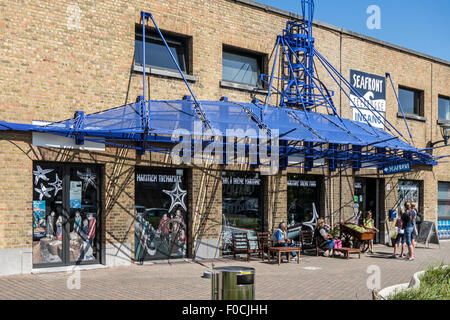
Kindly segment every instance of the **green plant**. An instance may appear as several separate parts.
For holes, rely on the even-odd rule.
[[[340,230],[339,225],[335,225],[334,228],[332,228],[329,232],[329,233],[332,237],[337,238],[339,236],[339,232]]]
[[[442,264],[429,266],[425,273],[419,277],[420,283],[420,287],[413,289],[409,289],[398,292],[388,297],[389,300],[450,300],[450,266],[445,266]]]

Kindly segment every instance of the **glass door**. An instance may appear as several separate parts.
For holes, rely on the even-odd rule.
[[[99,174],[96,169],[89,166],[71,166],[69,170],[69,222],[67,226],[70,238],[69,243],[69,258],[71,263],[77,263],[88,261],[99,261],[99,239],[98,225],[100,208],[99,204],[98,181]]]
[[[100,262],[100,201],[99,182],[100,170],[98,166],[54,163],[46,162],[34,162],[33,168],[33,267],[46,267],[86,263]]]
[[[63,211],[63,192],[62,187],[64,174],[63,173],[63,167],[52,164],[40,163],[34,163],[33,168],[33,206],[32,221],[33,234],[32,249],[33,265],[58,265],[63,263],[65,257],[63,247],[63,239],[65,235],[63,231],[64,218]]]

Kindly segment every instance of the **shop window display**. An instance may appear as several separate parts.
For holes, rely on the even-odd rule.
[[[258,173],[238,172],[222,172],[222,201],[223,223],[222,233],[223,241],[223,254],[227,254],[231,253],[232,241],[232,233],[247,233],[250,241],[250,248],[257,248],[257,232],[263,231],[263,219],[261,201],[262,203],[261,193],[262,195],[261,180]]]
[[[416,209],[417,207],[420,211],[420,183],[417,181],[403,180],[399,180],[398,183],[398,209],[400,210],[404,210],[404,205],[406,201],[416,202]]]
[[[62,263],[62,240],[63,235],[62,230],[62,209],[63,205],[62,198],[62,182],[59,178],[63,176],[61,168],[43,164],[34,164],[33,169],[33,243],[32,248],[34,264],[53,263]]]
[[[48,163],[35,162],[33,166],[33,265],[37,266],[44,265],[59,265],[78,264],[84,262],[98,262],[100,258],[99,242],[96,236],[99,229],[98,221],[100,210],[98,185],[99,177],[99,171],[93,166],[79,166],[70,164]]]
[[[97,192],[98,180],[97,173],[89,167],[85,168],[78,168],[74,167],[70,169],[70,202],[69,200],[70,207],[69,211],[70,217],[69,221],[70,233],[70,246],[69,251],[70,261],[88,261],[97,260],[99,252],[96,241],[97,231],[98,209],[99,207],[97,202],[98,196]]]
[[[135,189],[135,258],[137,261],[175,258],[186,258],[187,248],[187,202],[186,177],[183,169],[153,168],[142,168],[136,168]]]

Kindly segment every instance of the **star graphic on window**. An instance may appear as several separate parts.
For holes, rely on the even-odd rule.
[[[86,172],[81,172],[77,170],[77,176],[81,178],[83,181],[83,191],[86,191],[87,188],[90,183],[95,189],[97,189],[96,182],[96,174],[93,172],[92,172],[90,168],[86,168]]]
[[[184,203],[184,197],[185,197],[187,193],[186,191],[181,189],[179,183],[180,182],[176,182],[174,187],[172,191],[166,190],[162,191],[171,197],[171,203],[170,207],[168,211],[171,212],[173,208],[177,205],[179,205],[186,211],[187,211],[186,207]]]
[[[48,198],[49,198],[52,196],[48,193],[54,189],[52,188],[48,188],[42,183],[40,184],[41,188],[39,189],[40,188],[35,188],[35,191],[39,193],[39,201],[43,201],[42,200],[44,196]]]
[[[54,194],[55,197],[59,191],[62,190],[62,180],[60,180],[57,173],[56,174],[56,178],[55,182],[53,182],[48,184],[53,187],[55,191]]]
[[[37,169],[36,171],[33,171],[33,173],[35,177],[35,184],[36,186],[40,179],[47,181],[50,179],[45,175],[53,171],[55,170],[53,169],[42,169],[38,164],[37,167],[36,165]]]

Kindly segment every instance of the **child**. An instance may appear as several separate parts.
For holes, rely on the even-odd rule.
[[[402,213],[401,211],[399,216],[396,220],[395,226],[397,227],[397,236],[395,240],[394,241],[394,251],[392,257],[396,259],[396,253],[398,246],[401,240],[401,250],[400,257],[401,259],[404,255],[405,242],[404,233],[403,222],[401,216],[402,218],[403,211]]]
[[[374,227],[374,221],[372,218],[372,211],[370,210],[366,212],[366,217],[363,221],[363,224],[364,228],[369,230],[373,230],[377,232],[379,231],[378,229]],[[373,253],[373,240],[370,240],[369,243],[369,253]]]

